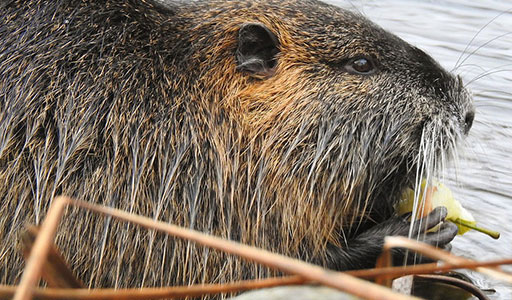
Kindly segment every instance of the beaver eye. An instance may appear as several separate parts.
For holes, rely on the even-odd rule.
[[[346,66],[346,68],[350,73],[357,74],[365,75],[373,73],[375,69],[375,68],[374,64],[371,59],[363,57],[361,57],[350,60]]]

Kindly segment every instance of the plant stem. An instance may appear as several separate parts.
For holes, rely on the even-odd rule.
[[[476,225],[471,223],[471,222],[458,218],[453,222],[455,223],[472,229],[486,234],[495,239],[497,239],[500,237],[500,233],[495,231],[490,230],[476,226]]]

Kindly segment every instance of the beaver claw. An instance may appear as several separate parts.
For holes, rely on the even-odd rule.
[[[436,207],[430,214],[423,218],[415,221],[411,229],[411,223],[407,220],[410,215],[394,217],[364,232],[348,243],[347,249],[340,249],[337,247],[330,247],[328,250],[328,259],[329,267],[340,270],[370,268],[374,266],[377,258],[381,253],[385,236],[408,236],[411,231],[411,238],[415,239],[440,248],[449,249],[449,244],[456,235],[458,231],[458,227],[454,224],[445,220],[448,210],[444,207]],[[432,262],[431,259],[418,255],[411,254],[406,256],[406,249],[393,249],[393,260],[396,265],[403,264],[407,257],[407,264]],[[428,232],[438,226],[440,225],[436,231]]]

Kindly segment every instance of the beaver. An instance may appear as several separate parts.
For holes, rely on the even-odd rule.
[[[62,194],[161,220],[340,270],[373,267],[386,235],[408,235],[410,224],[392,210],[404,187],[412,185],[420,170],[439,165],[440,157],[447,157],[470,128],[474,114],[471,97],[459,77],[450,74],[423,51],[407,43],[358,14],[314,0],[193,1],[189,3],[145,0],[68,1],[6,0],[0,6],[1,25],[0,30],[0,210],[0,276],[2,284],[17,282],[24,267],[17,250],[19,233],[27,223],[39,224],[54,197]],[[79,277],[89,286],[133,287],[214,282],[269,276],[274,272],[229,255],[77,209],[69,209],[60,227],[56,242]],[[443,220],[447,210],[440,208],[431,213],[430,221],[412,227],[429,243],[444,247],[454,238],[457,228],[446,221],[438,233],[424,233]]]

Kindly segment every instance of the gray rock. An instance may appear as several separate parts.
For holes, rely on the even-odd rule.
[[[263,299],[268,300],[349,300],[360,299],[356,297],[331,288],[320,286],[285,286],[281,287],[269,288],[251,291],[242,294],[229,300],[259,300]]]

